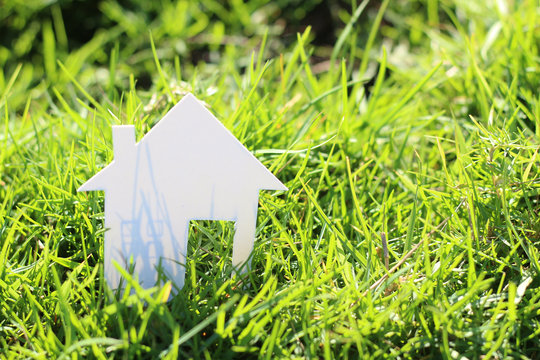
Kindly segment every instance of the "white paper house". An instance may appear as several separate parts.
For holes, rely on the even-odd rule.
[[[110,164],[80,187],[78,191],[105,190],[105,223],[104,260],[106,280],[112,289],[118,288],[120,275],[113,265],[114,260],[127,269],[131,258],[142,287],[147,288],[156,285],[158,265],[180,289],[184,283],[189,225],[189,220],[223,220],[235,222],[235,229],[232,264],[239,270],[247,266],[255,237],[259,190],[288,190],[285,186],[234,137],[193,95],[188,94],[166,114],[164,118],[148,132],[140,142],[136,143],[134,126],[113,126],[113,141],[114,159]]]

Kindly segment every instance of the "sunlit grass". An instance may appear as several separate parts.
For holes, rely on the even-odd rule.
[[[252,28],[244,46],[227,40],[214,45],[215,59],[193,65],[171,50],[175,32],[157,20],[140,36],[137,25],[143,14],[100,33],[80,49],[68,52],[56,26],[44,25],[43,34],[43,80],[29,61],[2,76],[0,95],[0,355],[7,358],[106,357],[147,358],[293,358],[535,358],[539,356],[540,191],[539,168],[540,101],[539,10],[534,0],[517,4],[427,0],[413,12],[402,1],[340,14],[345,23],[334,48],[313,46],[309,27],[288,46],[273,31],[263,32],[248,15],[252,5],[239,6],[209,30],[196,30],[194,19],[185,17],[194,34],[219,35],[218,25],[242,35],[233,20]],[[111,292],[103,281],[103,193],[76,193],[77,187],[112,160],[111,124],[135,124],[139,139],[187,92],[192,92],[290,189],[284,194],[261,193],[252,270],[244,277],[233,276],[230,261],[233,225],[226,222],[192,222],[185,287],[167,303],[170,286],[145,290],[125,271],[127,291],[122,294]],[[106,3],[103,10],[114,17],[116,4]],[[150,85],[138,84],[142,74],[151,74]],[[356,24],[364,15],[370,26]],[[115,42],[122,35],[133,42]]]

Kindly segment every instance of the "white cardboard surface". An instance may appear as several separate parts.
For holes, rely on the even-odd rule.
[[[238,271],[245,271],[249,265],[248,260],[254,245],[258,203],[259,190],[288,190],[285,186],[252,155],[192,94],[188,94],[166,114],[164,118],[149,131],[140,142],[136,143],[134,126],[112,126],[113,138],[114,160],[80,187],[78,191],[105,190],[105,249],[104,254],[105,275],[109,286],[114,289],[118,288],[120,275],[113,265],[114,260],[127,269],[132,258],[134,265],[134,271],[144,289],[156,285],[158,265],[180,289],[184,283],[189,225],[189,220],[226,220],[235,222],[235,229],[232,264]]]

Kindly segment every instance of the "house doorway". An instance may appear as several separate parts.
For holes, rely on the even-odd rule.
[[[186,263],[186,269],[184,286],[190,288],[194,288],[206,287],[210,282],[215,283],[215,279],[223,279],[224,282],[230,279],[233,270],[232,265],[232,261],[233,241],[235,230],[233,221],[229,221],[191,220],[189,226],[188,247]]]

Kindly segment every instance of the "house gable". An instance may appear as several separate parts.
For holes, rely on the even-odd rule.
[[[169,157],[175,160],[180,167],[185,166],[185,171],[193,178],[210,177],[217,176],[219,182],[227,181],[224,177],[233,178],[235,183],[266,190],[286,190],[287,188],[250,152],[234,136],[207,108],[191,94],[188,94],[166,114],[164,118],[146,134],[140,142],[141,146],[157,151],[160,159],[165,160]],[[174,162],[170,162],[173,167]]]

